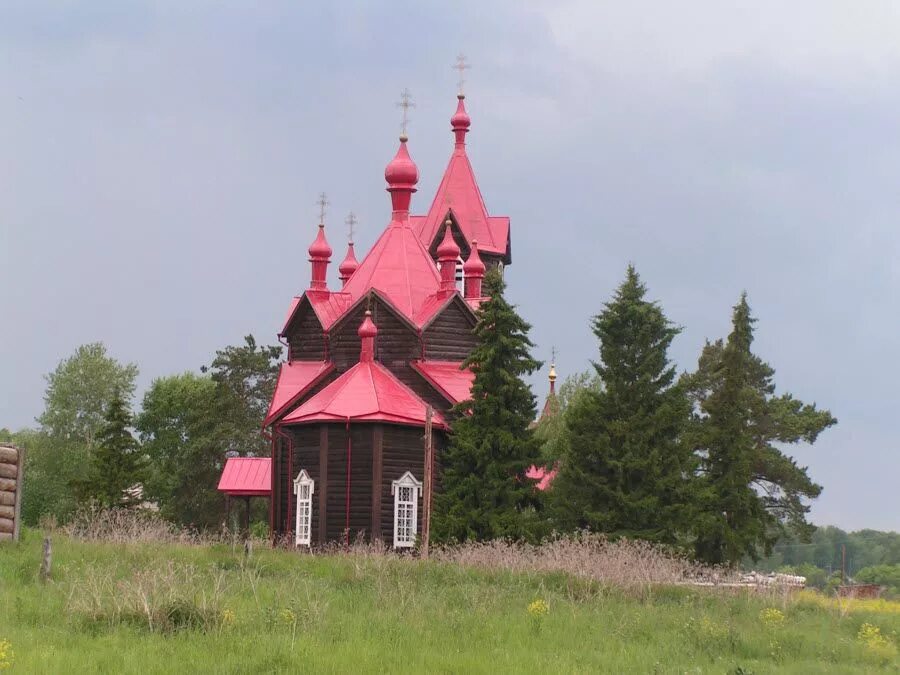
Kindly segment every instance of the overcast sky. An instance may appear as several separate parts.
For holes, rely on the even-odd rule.
[[[745,288],[758,320],[755,350],[775,368],[778,389],[830,409],[840,421],[813,446],[791,449],[825,490],[813,508],[813,521],[852,528],[900,529],[900,456],[896,430],[900,272],[900,3],[893,0],[627,2],[343,2],[51,2],[6,0],[0,9],[0,427],[31,426],[42,409],[43,376],[81,343],[103,340],[117,359],[139,363],[141,392],[155,377],[200,368],[220,346],[238,343],[247,332],[274,343],[292,295],[306,287],[309,275],[306,250],[315,233],[318,192],[325,190],[331,201],[327,232],[338,262],[343,255],[343,219],[352,208],[359,216],[358,250],[364,253],[390,219],[382,172],[397,147],[399,91],[407,86],[414,95],[409,147],[422,175],[413,211],[426,212],[452,148],[449,118],[455,107],[457,52],[468,54],[469,151],[490,212],[512,218],[513,264],[508,270],[509,293],[532,326],[539,359],[556,344],[561,376],[586,369],[598,349],[588,325],[633,262],[672,321],[684,327],[671,352],[680,369],[692,369],[705,339],[728,334],[731,308]],[[545,372],[533,378],[537,394],[546,392]]]

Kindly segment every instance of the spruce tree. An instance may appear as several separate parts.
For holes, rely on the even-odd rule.
[[[625,279],[611,300],[593,321],[593,330],[600,343],[600,362],[594,364],[601,386],[587,390],[571,403],[566,413],[568,439],[551,495],[556,525],[563,529],[584,528],[617,536],[627,536],[671,544],[678,543],[689,528],[693,500],[695,460],[691,449],[682,438],[690,418],[690,403],[681,388],[675,384],[675,370],[668,357],[668,350],[679,329],[668,321],[658,303],[646,300],[646,288],[632,265],[628,267]]]
[[[129,429],[132,424],[132,418],[120,389],[116,388],[104,414],[103,423],[97,435],[97,445],[93,452],[91,466],[88,477],[79,485],[83,497],[95,500],[101,504],[109,507],[133,505],[133,499],[123,492],[140,482],[143,474],[144,462],[139,446]]]
[[[533,481],[524,477],[527,469],[541,460],[540,444],[529,427],[536,417],[535,397],[522,378],[541,366],[530,355],[529,324],[522,319],[504,297],[505,284],[497,271],[493,270],[485,276],[485,291],[489,299],[483,302],[477,312],[477,323],[474,329],[478,344],[463,365],[475,373],[470,399],[456,407],[449,446],[442,456],[442,490],[435,498],[434,537],[440,541],[488,540],[499,538],[525,539],[535,537],[535,508],[539,502]]]
[[[788,529],[804,538],[811,534],[812,528],[805,519],[809,507],[804,500],[817,497],[823,489],[811,480],[805,467],[800,467],[774,444],[781,443],[814,442],[820,432],[837,422],[830,412],[805,404],[788,394],[775,397],[774,370],[751,352],[754,322],[744,293],[733,311],[732,331],[725,342],[707,343],[701,355],[697,372],[684,377],[683,382],[694,404],[696,413],[691,438],[701,460],[701,512],[697,519],[696,556],[706,562],[736,564],[745,555],[757,560],[761,552],[768,554],[781,533]]]

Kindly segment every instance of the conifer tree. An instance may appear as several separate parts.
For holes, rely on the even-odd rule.
[[[706,562],[735,564],[745,555],[757,560],[761,552],[769,553],[775,541],[786,528],[807,538],[813,529],[804,518],[810,507],[803,500],[818,497],[822,488],[811,480],[805,467],[800,467],[776,447],[776,443],[814,442],[820,432],[837,422],[830,412],[805,404],[788,394],[775,397],[774,370],[751,352],[754,322],[744,293],[734,309],[732,331],[725,342],[707,343],[701,355],[697,372],[684,377],[683,382],[695,406],[696,416],[690,437],[701,459],[701,511],[697,521],[696,556]]]
[[[556,525],[563,529],[584,528],[617,536],[628,536],[664,543],[677,544],[689,527],[693,496],[695,460],[691,449],[682,438],[690,418],[690,403],[681,388],[675,384],[675,370],[668,358],[668,348],[680,330],[670,323],[657,303],[645,300],[646,288],[632,265],[628,267],[625,279],[593,323],[593,330],[600,343],[600,362],[594,364],[601,386],[589,389],[571,403],[566,413],[568,439],[551,495]]]
[[[533,481],[524,476],[531,465],[540,463],[540,444],[529,427],[536,417],[535,397],[522,379],[541,365],[530,356],[529,324],[522,319],[504,297],[505,284],[497,271],[493,270],[485,276],[486,299],[477,312],[477,323],[474,329],[478,344],[463,365],[470,368],[475,375],[470,400],[457,405],[449,446],[442,456],[442,492],[435,497],[434,537],[440,541],[486,540],[500,538],[520,539],[533,537],[538,496]]]
[[[88,476],[78,487],[83,497],[96,500],[102,505],[111,507],[133,505],[132,498],[123,492],[141,481],[144,465],[144,461],[138,444],[128,428],[132,425],[132,418],[121,391],[117,387],[104,414],[103,423],[97,435],[97,445],[93,452],[91,469]]]

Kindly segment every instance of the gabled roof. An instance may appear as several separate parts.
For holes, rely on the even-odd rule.
[[[306,291],[303,295],[292,298],[287,318],[279,335],[284,335],[294,317],[297,313],[304,299],[308,301],[325,331],[329,330],[340,317],[344,315],[352,303],[351,297],[343,292],[317,291]]]
[[[222,492],[235,496],[268,496],[271,492],[271,458],[243,457],[232,457],[227,459],[217,489]]]
[[[382,365],[374,361],[362,361],[356,364],[337,379],[285,417],[282,423],[289,424],[336,421],[378,421],[417,426],[425,424],[426,403]],[[432,424],[439,428],[446,428],[447,424],[442,416],[435,410]]]
[[[279,373],[273,397],[271,401],[267,415],[263,423],[264,427],[269,425],[288,409],[306,392],[334,369],[334,364],[329,361],[294,361],[282,364]]]
[[[393,220],[379,238],[344,287],[343,292],[351,297],[354,301],[366,294],[371,289],[377,289],[400,311],[412,319],[428,297],[436,293],[440,286],[440,278],[435,264],[430,255],[408,223],[400,220]]]
[[[419,373],[449,401],[455,404],[469,399],[471,387],[474,380],[474,374],[468,369],[461,369],[461,362],[420,360],[411,362],[411,366]]]

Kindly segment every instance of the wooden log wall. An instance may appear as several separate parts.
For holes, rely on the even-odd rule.
[[[287,336],[289,347],[289,360],[323,360],[325,356],[325,341],[322,326],[312,307],[305,298],[295,318],[288,327]]]
[[[450,361],[463,361],[476,345],[476,339],[472,330],[476,321],[470,312],[459,305],[464,301],[456,299],[443,310],[439,316],[435,318],[424,332],[423,336],[426,358],[431,360]]]
[[[0,445],[0,542],[18,540],[19,536],[22,489],[24,481],[24,451],[13,446]]]

